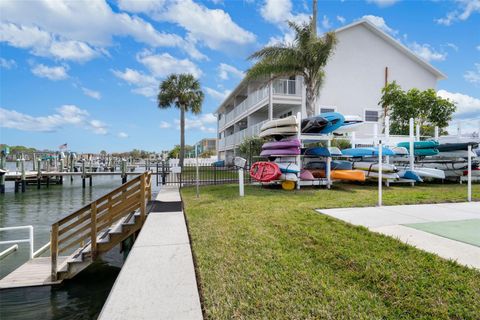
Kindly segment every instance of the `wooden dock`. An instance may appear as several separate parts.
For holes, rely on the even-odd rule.
[[[24,287],[37,286],[50,285],[59,283],[62,281],[51,281],[51,257],[40,257],[30,260],[0,280],[0,289]],[[68,257],[66,256],[59,256],[57,260],[61,263],[65,262]]]

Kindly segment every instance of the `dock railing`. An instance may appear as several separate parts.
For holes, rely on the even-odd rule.
[[[51,271],[52,281],[57,280],[58,257],[60,253],[70,254],[75,250],[89,244],[91,247],[91,257],[93,261],[97,254],[97,237],[99,233],[106,230],[122,218],[137,210],[140,210],[140,217],[142,224],[146,217],[146,205],[151,196],[151,172],[148,171],[134,178],[107,194],[95,200],[76,211],[61,219],[52,224],[51,235]]]

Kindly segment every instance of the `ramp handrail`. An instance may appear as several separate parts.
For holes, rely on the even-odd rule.
[[[90,242],[92,259],[95,259],[97,252],[97,235],[101,232],[106,230],[119,220],[134,211],[140,209],[140,218],[143,224],[146,216],[146,207],[147,201],[151,199],[151,172],[147,171],[125,183],[119,187],[52,224],[51,235],[51,273],[52,281],[57,280],[57,259],[59,254],[68,251],[73,251],[85,245],[85,242]]]
[[[24,243],[28,242],[30,251],[29,256],[31,260],[34,256],[34,243],[33,230],[33,226],[31,225],[27,225],[29,226],[24,226],[6,227],[0,228],[0,231],[19,230],[29,230],[29,236],[27,239],[9,240],[4,241],[0,241],[0,245],[7,244],[13,244]]]

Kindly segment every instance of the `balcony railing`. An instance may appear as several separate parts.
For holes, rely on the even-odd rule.
[[[297,90],[297,81],[295,80],[282,79],[278,79],[273,81],[273,92],[274,94],[287,95],[297,95],[299,94],[299,90]]]
[[[223,148],[235,146],[240,144],[244,139],[249,137],[256,136],[260,133],[260,130],[261,126],[267,121],[263,121],[259,123],[258,123],[238,132],[219,140],[219,148]]]

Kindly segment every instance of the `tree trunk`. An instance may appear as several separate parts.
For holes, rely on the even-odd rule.
[[[183,170],[185,151],[185,110],[184,106],[181,106],[180,111],[181,115],[180,116],[180,148],[179,161],[179,165]]]
[[[312,29],[313,35],[317,36],[317,0],[313,0],[313,8],[312,25]]]
[[[306,88],[306,109],[307,117],[310,117],[315,115],[315,107],[316,95],[315,90],[312,84],[305,84]]]

